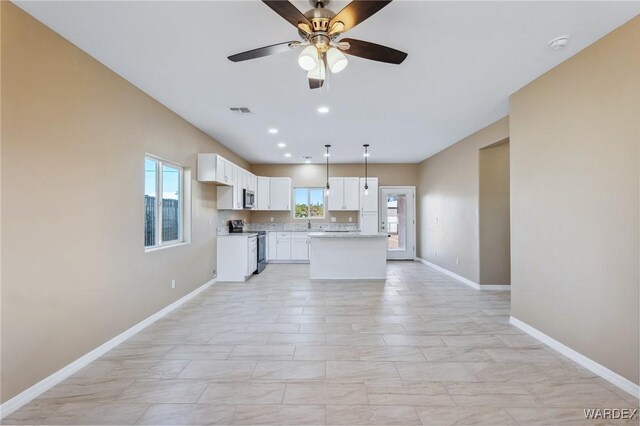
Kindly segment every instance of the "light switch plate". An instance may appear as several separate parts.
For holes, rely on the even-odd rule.
[[[336,217],[331,217],[331,222],[334,223],[336,222]]]

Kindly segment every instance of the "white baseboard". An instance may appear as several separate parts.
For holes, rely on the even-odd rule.
[[[439,271],[475,289],[480,290],[491,290],[510,291],[512,286],[508,285],[481,285],[470,280],[446,269],[416,256],[416,260]]]
[[[79,358],[17,395],[0,405],[0,419],[4,418],[28,403],[95,360],[156,321],[168,314],[209,287],[217,280],[213,279],[135,325]]]
[[[640,399],[640,386],[587,357],[574,350],[531,326],[511,316],[510,323],[563,355],[618,387],[635,397]]]

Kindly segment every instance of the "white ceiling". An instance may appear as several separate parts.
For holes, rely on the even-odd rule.
[[[313,162],[323,162],[323,144],[332,143],[332,162],[361,162],[363,142],[371,144],[371,162],[418,162],[508,114],[508,95],[640,13],[640,2],[435,2],[395,1],[345,35],[385,45],[410,53],[403,64],[396,66],[349,57],[349,66],[339,74],[331,75],[323,91],[309,91],[305,72],[300,69],[294,52],[238,63],[227,61],[227,55],[271,44],[297,39],[296,29],[259,1],[159,2],[18,2],[19,6],[163,104],[252,163],[298,163],[304,155],[313,156]],[[553,51],[546,43],[563,33],[571,35],[570,45],[561,51]],[[255,114],[237,117],[227,109],[232,106],[248,106]],[[337,12],[348,2],[335,0],[328,7]],[[330,113],[322,116],[315,111],[320,104],[331,107]],[[303,11],[311,7],[306,1],[293,1]],[[278,136],[267,133],[269,127],[279,128]],[[282,140],[288,145],[285,150],[275,147]],[[283,158],[284,151],[292,152],[291,159]]]

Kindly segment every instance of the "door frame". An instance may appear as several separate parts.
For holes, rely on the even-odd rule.
[[[379,221],[378,226],[380,226],[382,216],[383,202],[386,209],[386,200],[382,196],[382,190],[406,190],[413,195],[413,207],[412,211],[413,217],[413,222],[411,225],[411,229],[406,230],[411,233],[413,243],[413,247],[412,256],[405,259],[387,259],[390,260],[416,260],[417,237],[416,232],[416,186],[405,185],[401,185],[397,186],[379,186]],[[387,257],[388,255],[388,249],[387,251]]]

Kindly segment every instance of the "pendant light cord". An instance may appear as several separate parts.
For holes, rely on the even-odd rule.
[[[328,190],[330,189],[329,180],[329,148],[332,146],[330,145],[325,145],[326,151],[326,189]]]
[[[368,188],[368,150],[369,144],[363,144],[364,149],[365,165],[365,182],[364,189],[367,190]]]

